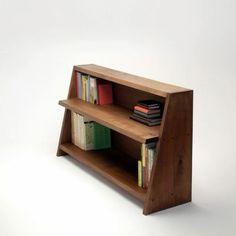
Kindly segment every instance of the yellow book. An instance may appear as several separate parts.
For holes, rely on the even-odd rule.
[[[145,158],[146,160],[145,156],[146,158],[146,145],[143,143],[141,146],[141,158],[143,167],[145,167],[146,163]]]
[[[141,160],[138,160],[138,186],[141,187],[142,187],[142,165]]]
[[[82,74],[82,87],[81,85],[82,89],[81,88],[82,91],[82,100],[86,100],[86,85],[87,75]]]

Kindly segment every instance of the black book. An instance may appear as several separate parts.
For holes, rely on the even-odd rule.
[[[130,118],[146,125],[151,126],[160,125],[161,121],[161,119],[158,119],[154,122],[150,122],[150,121],[134,115],[134,114],[130,116]]]
[[[154,118],[160,118],[161,116],[160,112],[151,114],[147,114],[137,110],[134,110],[134,113],[142,117],[153,119]]]
[[[142,117],[137,114],[133,113],[132,115],[135,117],[137,117],[145,121],[152,122],[156,122],[162,119],[160,117],[154,118],[150,118]]]
[[[137,104],[145,108],[150,109],[160,109],[161,107],[161,103],[157,101],[153,100],[141,100],[143,101],[138,101],[138,102]]]

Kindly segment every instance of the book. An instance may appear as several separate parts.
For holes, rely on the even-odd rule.
[[[146,122],[154,123],[157,122],[161,121],[161,118],[160,117],[158,118],[159,117],[155,118],[148,118],[142,117],[139,115],[135,113],[131,114],[135,117],[136,117]]]
[[[74,112],[71,112],[71,123],[72,121],[71,127],[72,143],[80,148],[84,150],[95,150],[109,148],[111,147],[111,140],[110,129],[97,123],[89,118],[81,115]]]
[[[141,155],[142,165],[145,166],[145,149],[146,147],[144,143],[142,143],[141,146]]]
[[[112,83],[103,82],[99,81],[99,82],[97,81],[98,98],[98,104],[102,105],[111,104],[113,103],[113,96],[112,87]]]
[[[134,113],[142,117],[150,119],[155,118],[160,118],[161,116],[161,114],[160,113],[150,114],[144,113],[137,110],[134,110]]]
[[[97,104],[98,104],[98,93],[97,89],[98,91],[97,86],[97,80],[95,77],[94,82],[94,102],[92,103]]]
[[[143,101],[138,101],[138,105],[139,105],[145,108],[150,109],[155,109],[159,108],[160,110],[161,106],[161,103],[157,101],[153,100],[141,100]]]
[[[82,73],[81,81],[82,79],[81,84],[81,98],[84,100],[86,100],[86,85],[87,75],[83,74]]]
[[[97,104],[97,79],[90,76],[90,95],[89,102],[94,103],[92,104]]]
[[[148,167],[149,163],[147,162],[149,162],[148,155],[148,148],[146,144],[145,145],[145,158],[144,156],[145,160],[144,173],[144,175],[143,188],[147,188],[148,186]]]
[[[90,88],[89,86],[90,91],[89,102],[94,103],[94,83],[95,79],[91,77],[90,78]]]
[[[87,100],[89,103],[90,96],[90,75],[87,75],[86,83],[85,87],[86,93],[85,91],[86,96],[85,94],[86,98],[86,102]]]
[[[93,148],[93,125],[91,123],[93,122],[90,118],[80,115],[81,119],[82,130],[81,135],[82,136],[81,139],[82,143],[81,146],[82,146],[81,148],[85,150],[92,150]]]
[[[153,163],[155,150],[153,149],[148,149],[149,164],[148,167],[148,183],[150,180],[152,169]]]
[[[138,160],[138,186],[141,187],[142,187],[142,164],[140,160]]]
[[[142,107],[138,105],[137,105],[135,106],[134,107],[134,111],[138,111],[146,114],[154,114],[159,113],[157,114],[161,113],[161,110],[159,109],[150,110],[146,108]]]
[[[71,111],[71,129],[72,143],[76,145],[76,133],[75,135],[76,130],[77,130],[75,126],[76,124],[76,113]]]
[[[143,188],[147,188],[148,176],[147,170],[149,169],[147,169],[148,165],[148,152],[146,144],[143,143],[141,146],[141,154],[142,170],[142,186]]]
[[[76,86],[77,84],[77,97],[81,99],[82,99],[82,93],[81,86],[82,86],[81,82],[82,84],[81,77],[82,76],[80,72],[77,72],[76,75],[77,81]]]
[[[85,133],[84,124],[83,120],[83,116],[79,114],[77,114],[78,118],[78,128],[79,126],[78,130],[79,134],[78,135],[78,146],[82,149],[84,150],[85,142],[85,137],[84,139]]]
[[[149,149],[155,149],[157,144],[157,142],[155,141],[151,142],[146,143],[146,145],[148,148]]]
[[[94,122],[92,121],[88,122],[86,122],[84,123],[85,129],[85,141],[84,150],[93,150],[94,148]]]
[[[144,144],[143,142],[141,145],[141,158],[138,163],[139,167],[138,165],[138,186],[142,187],[143,188],[148,188],[149,183],[152,169],[153,164],[153,160],[155,156],[155,152],[157,143],[156,141],[152,141]]]
[[[144,124],[150,126],[160,125],[161,123],[161,119],[156,119],[156,120],[152,122],[149,120],[145,120],[145,119],[138,116],[135,116],[135,114],[131,114],[133,115],[130,115],[130,118],[136,121],[140,121],[139,122]]]
[[[111,138],[110,129],[102,125],[95,122],[94,123],[94,148],[95,150],[109,148],[111,147]]]

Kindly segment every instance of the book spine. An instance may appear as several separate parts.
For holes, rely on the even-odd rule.
[[[148,149],[148,183],[150,180],[151,173],[152,163],[152,149]]]
[[[97,80],[98,79],[94,78],[94,91],[93,89],[94,93],[94,99],[93,103],[96,104],[98,104],[98,95],[97,84]]]
[[[84,150],[86,150],[85,144],[86,142],[85,127],[85,119],[82,115],[81,117],[81,127],[82,125],[81,130],[81,148]]]
[[[72,143],[75,144],[75,114],[72,110],[71,112],[71,131]]]
[[[142,187],[145,188],[145,181],[146,177],[145,179],[146,165],[146,146],[147,145],[143,144],[141,146],[141,152],[142,168]]]
[[[79,147],[80,147],[79,140],[79,133],[80,135],[79,128],[79,114],[75,113],[74,114],[74,122],[75,126],[74,124],[75,132],[75,145]]]
[[[136,105],[135,107],[134,105],[134,110],[136,110],[144,113],[148,113],[148,109],[146,109]]]
[[[94,122],[90,122],[92,121],[85,123],[85,150],[90,150],[94,149],[93,130],[94,132]]]
[[[138,160],[138,186],[141,187],[142,187],[142,164],[141,160]]]
[[[155,118],[160,118],[161,116],[160,112],[155,114],[150,114],[141,112],[137,110],[134,110],[134,113],[145,118],[150,118],[148,119]]]
[[[145,146],[145,159],[144,174],[144,188],[147,188],[148,186],[148,149],[146,144]]]
[[[86,75],[82,75],[82,99],[85,100],[86,100]]]
[[[81,148],[81,116],[78,114],[76,114],[76,124],[77,128],[76,141],[77,146]]]
[[[99,86],[101,82],[99,81],[101,80],[96,80],[96,84],[97,90],[96,88],[97,94],[97,104],[101,105],[100,104],[100,99],[99,101],[100,96],[99,91]]]
[[[89,102],[94,103],[94,81],[95,79],[91,77],[90,78],[90,91]]]
[[[86,101],[89,102],[90,94],[90,75],[87,75],[86,86]]]
[[[94,123],[94,149],[98,150],[99,149],[110,148],[111,146],[111,140],[110,129],[95,122]]]
[[[81,76],[82,76],[80,72],[77,72],[77,97],[81,99],[82,97],[82,87],[81,89],[82,84],[81,81],[82,83],[81,79],[82,81]]]

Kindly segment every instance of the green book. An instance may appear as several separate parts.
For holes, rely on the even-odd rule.
[[[111,147],[111,138],[110,129],[95,122],[94,123],[94,148],[95,150],[109,148]]]

